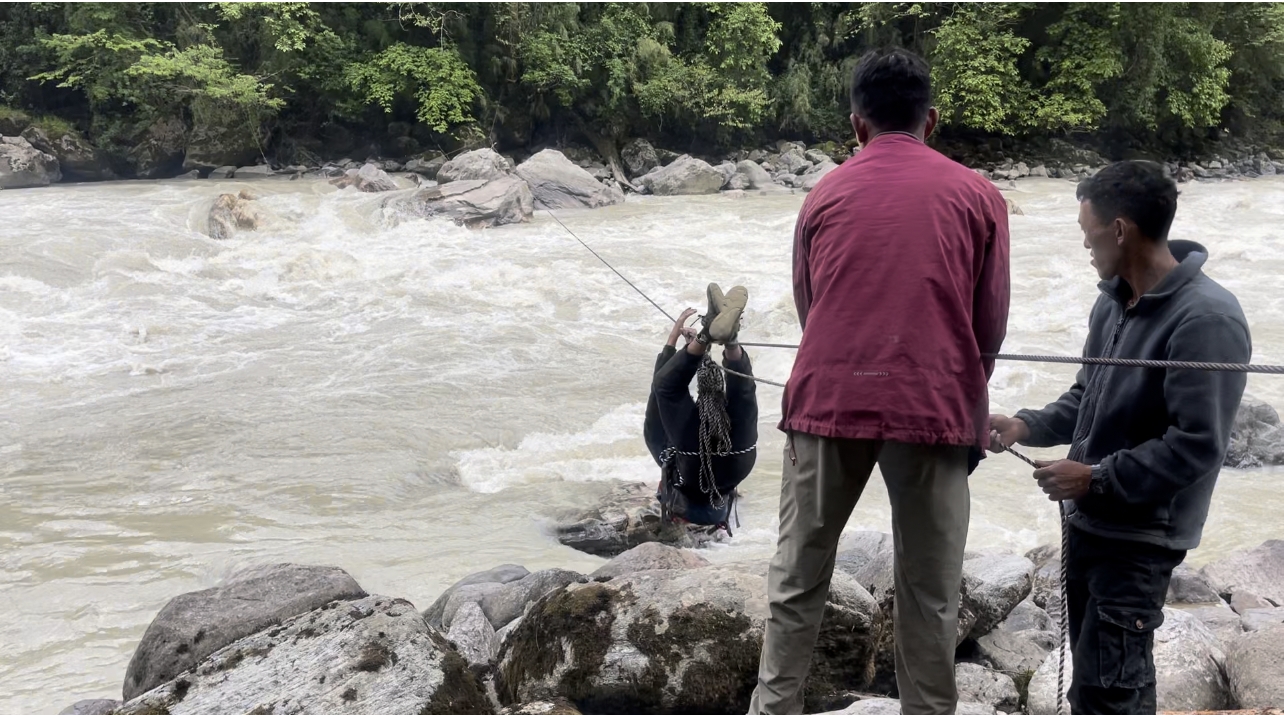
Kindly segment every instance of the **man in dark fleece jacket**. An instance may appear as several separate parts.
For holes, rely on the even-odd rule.
[[[1067,601],[1074,671],[1069,700],[1074,713],[1155,713],[1156,703],[1153,633],[1163,622],[1163,607],[1172,571],[1199,542],[1247,377],[1239,372],[1100,366],[1084,366],[1068,393],[1041,410],[1021,410],[1015,417],[991,416],[991,447],[996,451],[1016,443],[1039,447],[1070,444],[1068,459],[1040,465],[1033,475],[1051,500],[1070,500]],[[1079,185],[1080,223],[1101,281],[1101,294],[1092,311],[1084,356],[1234,363],[1250,362],[1250,332],[1235,296],[1201,272],[1208,251],[1194,242],[1166,240],[1176,209],[1177,187],[1157,163],[1132,161],[1113,164]]]

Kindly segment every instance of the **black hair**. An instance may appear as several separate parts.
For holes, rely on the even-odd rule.
[[[925,124],[931,105],[931,75],[929,65],[918,55],[901,48],[883,51],[870,51],[861,58],[853,72],[851,88],[851,106],[853,111],[881,131],[915,131]]]
[[[1151,161],[1131,160],[1113,163],[1081,182],[1077,187],[1076,196],[1081,201],[1090,201],[1094,212],[1101,221],[1109,222],[1123,216],[1135,223],[1143,235],[1153,240],[1166,240],[1175,215],[1178,193],[1176,184],[1161,165]]]

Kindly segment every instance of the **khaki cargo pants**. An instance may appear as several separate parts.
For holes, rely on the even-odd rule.
[[[780,534],[768,578],[769,612],[758,681],[750,709],[750,715],[798,715],[804,711],[802,693],[828,595],[840,535],[864,489],[875,464],[879,465],[890,495],[895,551],[895,659],[897,680],[903,715],[953,715],[957,702],[954,666],[962,569],[970,512],[966,447],[920,445],[864,440],[831,439],[794,431],[786,442],[780,506]]]

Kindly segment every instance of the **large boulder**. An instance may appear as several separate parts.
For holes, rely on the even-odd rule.
[[[726,179],[720,171],[706,162],[687,155],[682,155],[669,164],[654,170],[638,179],[636,182],[646,187],[652,194],[665,196],[676,195],[693,195],[717,193],[722,187]]]
[[[1251,633],[1245,634],[1230,645],[1226,660],[1226,670],[1231,690],[1235,700],[1241,708],[1284,707],[1284,625],[1276,625]]]
[[[254,203],[254,195],[245,190],[235,194],[225,193],[216,198],[208,214],[208,232],[211,238],[218,240],[225,240],[233,237],[242,230],[257,230],[262,222],[262,215]]]
[[[123,689],[124,699],[128,701],[178,676],[221,648],[302,613],[312,611],[332,602],[364,598],[366,594],[352,577],[340,568],[290,564],[286,563],[252,568],[235,575],[222,586],[180,595],[170,600],[149,625],[128,666]]]
[[[701,568],[709,565],[709,561],[692,551],[676,548],[656,542],[648,542],[639,545],[619,555],[591,574],[590,578],[598,580],[608,580],[627,574],[642,571]]]
[[[121,701],[106,699],[91,699],[78,701],[72,705],[60,711],[59,715],[108,715],[121,705]]]
[[[1222,597],[1228,597],[1238,591],[1248,591],[1270,600],[1275,605],[1284,606],[1284,540],[1270,540],[1252,549],[1237,552],[1223,559],[1214,562],[1204,567],[1203,573]]]
[[[440,168],[435,177],[438,182],[443,184],[458,181],[487,181],[507,176],[513,171],[512,161],[488,148],[484,148],[463,153],[448,161]]]
[[[964,561],[965,590],[962,601],[975,616],[975,621],[969,633],[974,638],[988,633],[1008,617],[1018,605],[1030,595],[1033,581],[1034,563],[1019,555],[984,555]]]
[[[494,657],[499,644],[495,629],[487,618],[480,605],[474,602],[470,602],[463,605],[457,612],[446,635],[447,639],[454,644],[457,650],[472,667],[479,668],[487,666]]]
[[[41,187],[60,181],[62,177],[57,159],[52,155],[35,148],[27,139],[20,137],[0,137],[0,189],[7,189]]]
[[[817,165],[802,176],[800,181],[797,183],[797,187],[809,192],[815,188],[823,178],[839,167],[836,163],[827,160]]]
[[[772,179],[770,174],[757,163],[746,159],[737,163],[737,175],[744,177],[747,183],[746,188],[757,190],[778,190],[779,188]]]
[[[1031,600],[1027,599],[1014,608],[1011,614],[992,631],[977,639],[977,652],[979,659],[995,670],[1012,674],[1031,673],[1037,669],[1051,651],[1055,649],[1059,640],[1059,634],[1051,617]]]
[[[609,712],[620,710],[641,714],[673,712],[744,713],[755,685],[767,612],[765,564],[727,564],[696,569],[636,572],[605,582],[572,585],[537,602],[508,637],[500,653],[496,684],[502,705],[564,696],[585,711]],[[808,704],[865,686],[880,616],[873,600],[854,580],[839,573],[831,589],[807,687]]]
[[[659,166],[660,160],[654,146],[644,139],[635,139],[624,146],[621,152],[621,158],[631,178],[643,176]]]
[[[406,171],[412,172],[430,180],[436,180],[438,174],[441,168],[447,163],[447,159],[441,155],[423,156],[414,158],[407,161],[404,167]]]
[[[187,128],[180,119],[161,119],[149,125],[133,143],[126,153],[125,162],[127,171],[140,179],[154,179],[169,178],[189,169],[182,169],[187,141]]]
[[[716,538],[698,530],[674,523],[666,523],[662,520],[654,486],[641,483],[630,483],[619,486],[604,496],[596,508],[566,518],[556,526],[556,537],[563,544],[592,555],[613,557],[645,542],[658,542],[678,547],[694,547]]]
[[[182,172],[197,170],[204,173],[216,168],[229,165],[240,166],[253,165],[262,153],[261,143],[253,128],[234,123],[219,124],[196,124],[188,137],[186,151],[182,166]]]
[[[1230,595],[1230,606],[1233,611],[1238,614],[1243,614],[1252,610],[1271,608],[1276,607],[1271,602],[1249,591],[1242,589],[1236,589]]]
[[[1224,605],[1218,606],[1204,606],[1182,609],[1202,622],[1214,635],[1224,651],[1245,631],[1239,614]]]
[[[1223,603],[1221,597],[1205,575],[1187,564],[1183,563],[1174,569],[1165,601],[1170,604],[1214,604]]]
[[[1230,445],[1224,461],[1226,466],[1245,468],[1284,464],[1284,427],[1276,410],[1268,404],[1246,395],[1242,400],[1232,428]]]
[[[366,163],[359,169],[349,169],[341,176],[330,180],[331,184],[341,189],[354,186],[359,192],[382,192],[396,190],[398,185],[383,171],[372,163]],[[237,176],[240,177],[241,171],[237,170]]]
[[[1241,614],[1241,622],[1244,632],[1256,632],[1277,625],[1284,624],[1284,608],[1273,608],[1252,609]]]
[[[497,589],[502,585],[521,580],[532,574],[525,568],[519,565],[505,564],[483,571],[470,574],[446,589],[422,614],[428,624],[439,630],[449,629],[448,611],[451,617],[464,602],[479,603],[483,595]]]
[[[333,604],[292,618],[273,628],[236,641],[201,660],[194,669],[124,704],[115,715],[224,715],[228,713],[274,713],[376,715],[488,715],[494,711],[483,689],[462,658],[442,636],[431,630],[408,601],[372,595],[354,602]]]
[[[517,581],[501,585],[499,588],[490,590],[481,597],[479,604],[486,616],[496,629],[501,629],[522,616],[528,606],[549,593],[571,584],[587,581],[582,574],[564,569],[554,568],[533,573]]]
[[[96,181],[116,178],[99,151],[73,130],[67,129],[48,129],[38,126],[31,126],[24,130],[21,136],[29,141],[34,148],[56,157],[64,180],[79,181]]]
[[[963,702],[981,703],[1005,711],[1011,711],[1017,708],[1020,696],[1013,678],[1003,673],[995,672],[980,665],[969,663],[960,663],[955,666],[955,676],[959,699]]]
[[[537,209],[595,208],[622,203],[625,197],[620,189],[602,184],[587,171],[573,163],[560,152],[553,149],[544,149],[518,166],[515,173],[530,186]]]
[[[394,200],[384,205],[393,211],[394,218],[406,215],[424,218],[447,218],[457,224],[471,228],[482,228],[525,222],[533,215],[534,207],[532,194],[525,181],[509,174],[490,180],[459,180],[420,189],[411,196]]]
[[[1048,655],[1028,683],[1026,706],[1028,715],[1061,715],[1057,708],[1059,663],[1063,651],[1055,648]],[[1064,649],[1064,676],[1061,680],[1063,697],[1067,695],[1073,678],[1073,658],[1067,644]]]

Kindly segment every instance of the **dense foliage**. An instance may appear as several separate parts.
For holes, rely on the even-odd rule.
[[[844,141],[848,136],[846,85],[853,60],[871,47],[904,46],[929,57],[945,131],[960,136],[1051,136],[1094,131],[1183,147],[1223,132],[1273,137],[1284,119],[1284,4],[1214,3],[737,3],[500,3],[255,3],[0,4],[0,105],[71,121],[97,141],[127,138],[149,122],[177,117],[189,126],[210,125],[267,138],[270,145],[324,148],[339,131],[374,141],[413,134],[412,146],[427,148],[487,142],[510,146],[583,137],[609,150],[633,135],[661,138],[679,146],[714,147],[778,137]]]

